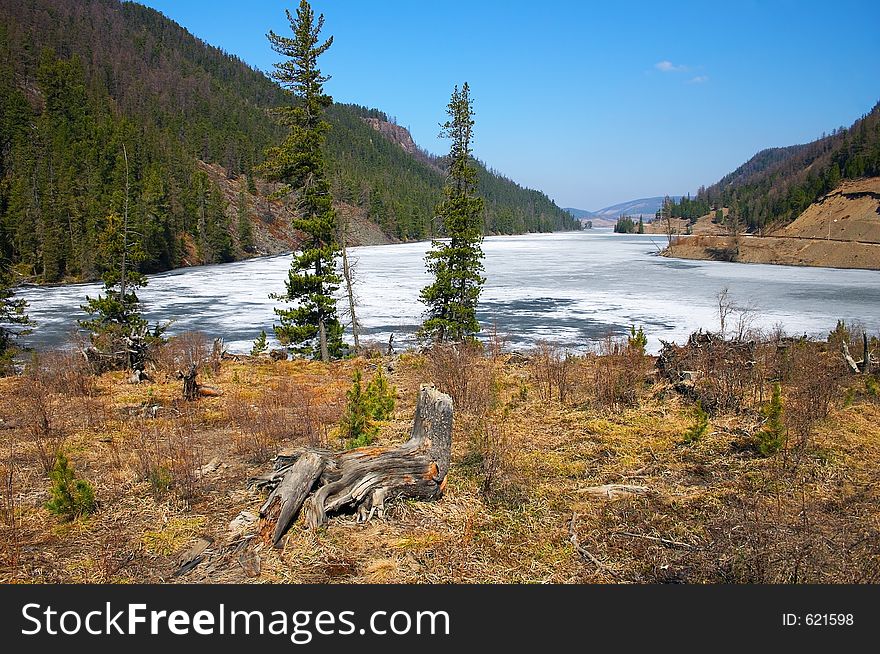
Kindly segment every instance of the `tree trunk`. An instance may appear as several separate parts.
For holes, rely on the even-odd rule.
[[[352,267],[350,264],[347,253],[347,243],[349,220],[348,215],[342,214],[339,217],[339,224],[340,244],[342,253],[343,275],[345,283],[351,321],[351,325],[354,344],[354,350],[356,354],[360,352],[359,343],[359,327],[356,316],[356,306],[354,291],[354,277]]]
[[[344,278],[346,285],[346,290],[348,299],[354,345],[354,350],[356,354],[360,352],[359,343],[359,327],[357,322],[352,273],[347,254],[347,247],[343,241],[342,249],[343,271]]]
[[[183,382],[183,397],[188,401],[193,401],[199,396],[199,386],[196,380],[198,370],[197,365],[193,364],[188,369],[186,372],[178,371],[178,376]]]
[[[325,323],[322,317],[319,321],[319,339],[321,360],[325,363],[329,362],[329,356]]]
[[[307,524],[311,529],[324,525],[331,514],[345,510],[357,512],[359,520],[367,521],[375,515],[383,517],[386,502],[397,498],[422,499],[437,499],[444,493],[450,461],[453,419],[453,406],[451,398],[428,385],[421,385],[411,435],[408,441],[397,447],[365,447],[343,452],[336,452],[314,448],[302,448],[276,456],[274,471],[250,480],[253,486],[273,489],[259,513],[264,520],[262,532],[267,538],[271,527],[271,541],[275,547],[281,546],[281,540],[304,506]]]

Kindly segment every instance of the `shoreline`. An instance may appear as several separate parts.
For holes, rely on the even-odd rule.
[[[157,272],[145,273],[146,278],[164,276],[201,268],[233,265],[251,261],[287,256],[291,255],[295,250],[286,250],[286,251],[254,255],[232,261],[219,263],[208,263],[180,266]],[[13,288],[46,288],[71,287],[80,285],[99,284],[104,282],[99,278],[81,280],[52,282],[24,282],[14,285]],[[350,249],[368,247],[381,247],[399,245],[408,245],[418,243],[430,243],[434,238],[424,238],[426,239],[389,241],[382,243],[367,243],[349,246]],[[515,234],[487,234],[484,238],[523,236],[547,234],[582,233],[590,230],[560,230],[552,232],[526,232]]]
[[[661,255],[670,258],[737,263],[743,263],[846,270],[880,271],[880,243],[860,241],[823,239],[802,237],[764,236],[744,236],[740,242],[738,255],[734,261],[726,260],[721,252],[727,247],[728,237],[708,235],[679,236],[677,241],[663,250]]]

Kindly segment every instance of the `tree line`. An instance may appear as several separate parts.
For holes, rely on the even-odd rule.
[[[242,258],[253,252],[248,220],[258,219],[246,196],[228,201],[201,162],[221,166],[227,177],[256,194],[254,179],[268,147],[286,134],[274,111],[290,103],[286,90],[236,58],[197,39],[153,9],[116,0],[35,0],[27,3],[0,3],[0,253],[14,280],[49,282],[100,278],[104,272],[100,247],[109,214],[122,212],[124,168],[121,145],[128,145],[130,220],[145,252],[137,271],[148,274],[192,263],[222,262]],[[431,211],[446,174],[446,160],[422,161],[377,134],[362,118],[387,116],[355,105],[328,106],[325,120],[333,126],[324,145],[333,199],[359,207],[388,234],[401,239],[423,239],[437,235]],[[578,225],[541,193],[522,188],[478,166],[480,189],[487,201],[482,219],[486,234],[576,229]]]
[[[332,37],[320,43],[323,15],[316,18],[307,0],[302,0],[295,16],[287,12],[293,37],[269,33],[270,45],[285,58],[276,65],[274,77],[289,94],[289,103],[275,110],[287,133],[279,145],[269,147],[255,171],[277,185],[273,196],[295,208],[294,226],[303,236],[300,248],[295,251],[283,294],[274,296],[288,305],[275,310],[281,324],[273,326],[278,341],[295,352],[327,361],[344,355],[343,327],[337,315],[334,293],[339,287],[338,259],[341,253],[345,264],[345,231],[334,206],[325,141],[331,126],[324,117],[333,100],[322,91],[325,78],[317,67],[317,58],[332,45]],[[104,116],[111,128],[105,152],[94,146],[91,153],[80,152],[76,146],[89,144],[102,123],[82,119],[95,109],[82,91],[82,75],[75,59],[65,63],[44,50],[40,79],[47,101],[43,115],[50,135],[55,129],[70,147],[57,149],[66,158],[40,169],[51,172],[95,165],[94,157],[104,154],[116,181],[111,196],[92,198],[97,246],[89,252],[90,262],[104,280],[103,295],[87,299],[83,307],[92,317],[79,323],[91,336],[87,356],[143,372],[146,347],[161,338],[166,326],[156,325],[151,330],[141,316],[137,289],[146,284],[142,265],[152,257],[146,231],[165,203],[136,183],[126,143],[125,121],[114,124],[112,116]],[[436,207],[439,228],[425,262],[435,281],[423,290],[421,299],[429,308],[420,335],[436,342],[471,339],[480,329],[475,309],[483,285],[481,247],[485,227],[484,200],[478,193],[479,170],[472,157],[473,104],[466,84],[454,90],[442,134],[452,140],[441,201]],[[222,195],[200,170],[193,174],[194,231],[215,256],[230,257],[232,248]],[[5,266],[0,288],[0,354],[8,360],[14,338],[29,326],[24,303],[13,298]],[[25,107],[27,99],[12,93],[9,105]],[[21,137],[12,146],[24,149],[34,144]],[[352,301],[352,326],[357,344],[357,325]],[[244,228],[239,224],[239,246],[245,239]],[[214,224],[222,225],[221,234],[211,233]],[[62,209],[70,221],[71,207],[65,204]],[[144,211],[146,195],[154,211]],[[39,157],[34,157],[34,166],[45,166]],[[349,299],[353,298],[346,266]],[[70,111],[83,112],[71,118]]]
[[[795,219],[811,204],[838,186],[842,180],[880,175],[880,102],[870,112],[857,120],[848,128],[840,128],[810,143],[761,151],[747,162],[711,186],[700,189],[695,198],[687,197],[672,205],[672,216],[693,219],[724,207],[729,208],[731,215],[752,232],[776,224],[784,224]]]

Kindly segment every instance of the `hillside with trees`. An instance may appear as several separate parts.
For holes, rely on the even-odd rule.
[[[193,263],[227,261],[253,255],[252,232],[269,233],[286,243],[296,237],[286,223],[272,223],[280,209],[265,197],[272,189],[254,174],[268,147],[279,142],[284,132],[272,110],[285,102],[284,90],[236,57],[208,45],[153,9],[116,0],[36,0],[0,5],[0,257],[14,272],[14,279],[49,282],[98,278],[103,272],[99,242],[111,215],[121,215],[128,200],[132,230],[144,252],[138,269],[146,274]],[[388,122],[383,112],[337,103],[328,108],[329,130],[326,147],[329,177],[335,201],[350,205],[394,239],[420,239],[435,235],[434,209],[445,179],[444,160],[406,151],[391,139],[379,137],[366,118]],[[578,224],[540,192],[525,189],[480,166],[479,191],[486,200],[483,229],[489,234],[578,229]],[[128,170],[122,153],[127,148]]]
[[[694,198],[686,197],[673,204],[672,216],[695,220],[715,208],[726,207],[751,231],[784,225],[792,221],[823,196],[838,187],[842,180],[880,176],[880,102],[873,109],[848,128],[834,129],[832,133],[807,144],[764,150],[713,185],[701,188]]]

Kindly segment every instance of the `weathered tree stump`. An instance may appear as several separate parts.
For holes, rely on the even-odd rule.
[[[300,448],[276,457],[274,471],[250,480],[253,486],[272,489],[259,513],[264,523],[262,531],[267,537],[273,520],[271,539],[274,546],[280,547],[281,540],[304,506],[307,526],[316,528],[326,523],[331,514],[347,510],[357,512],[359,520],[367,521],[375,515],[382,518],[386,502],[401,498],[431,500],[439,498],[444,493],[450,460],[453,419],[453,406],[451,398],[428,385],[421,385],[410,439],[398,447],[365,447],[343,452],[337,452],[316,448]]]
[[[186,371],[178,371],[178,377],[183,381],[183,396],[186,401],[193,401],[199,396],[199,385],[196,378],[197,378],[198,366],[192,363]]]

